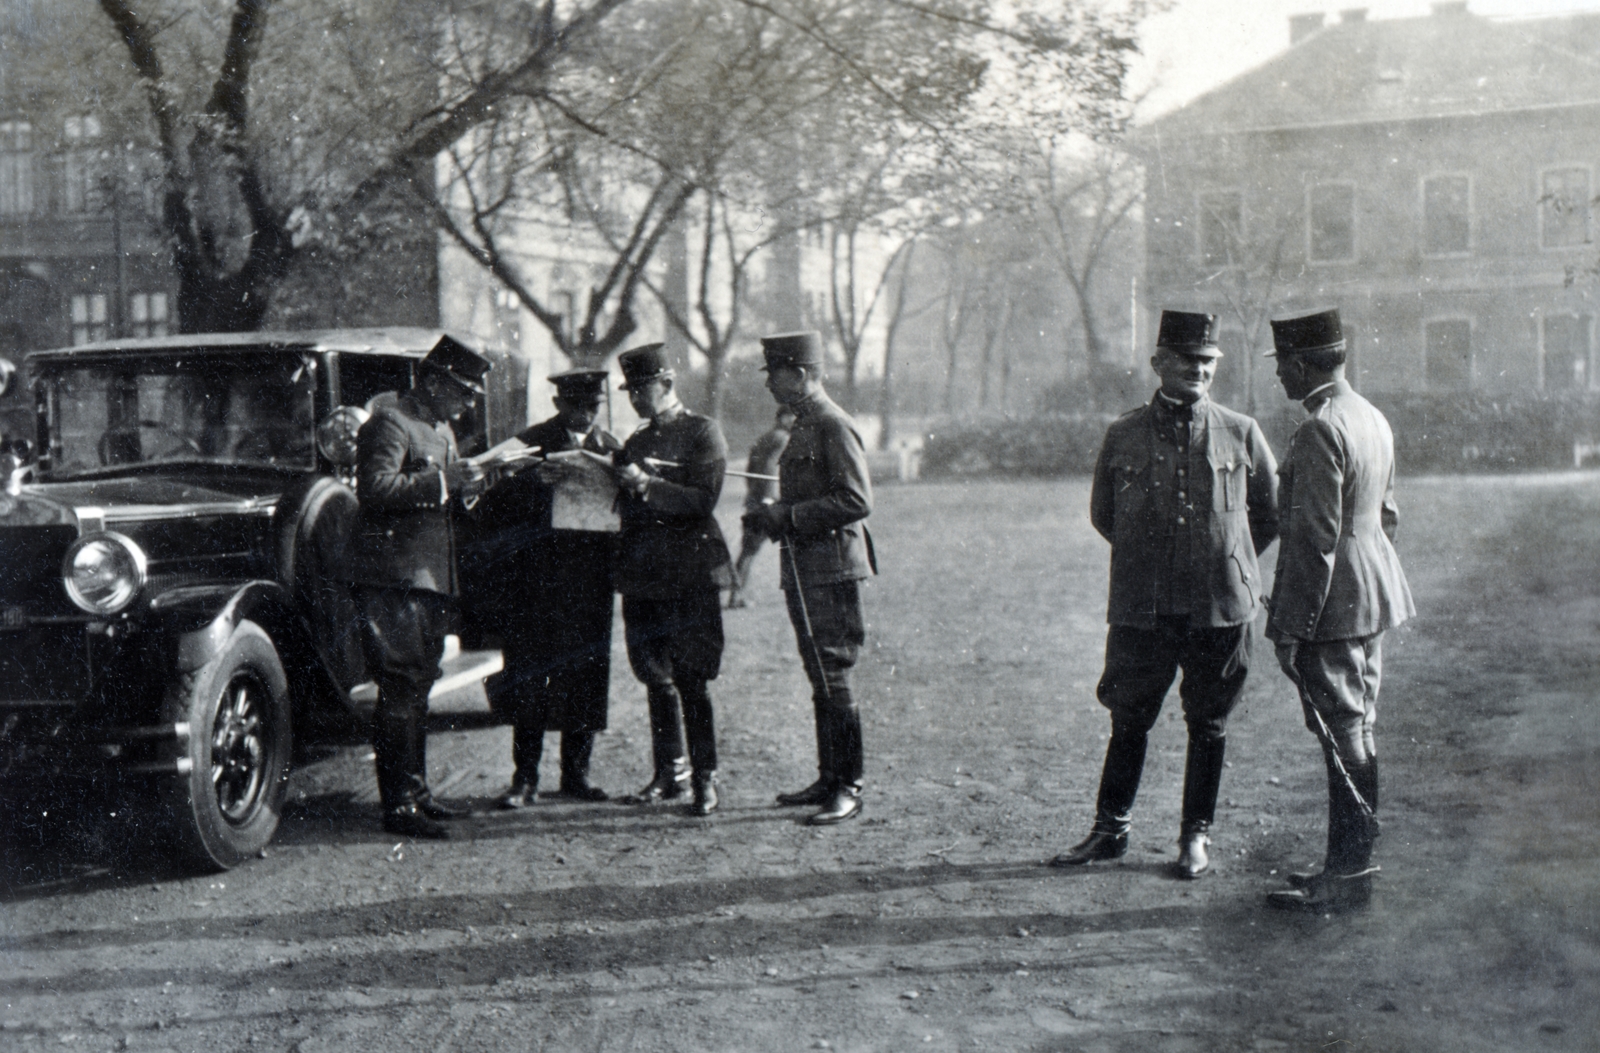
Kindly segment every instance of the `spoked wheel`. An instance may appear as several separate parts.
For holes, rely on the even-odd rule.
[[[277,828],[287,784],[292,749],[290,708],[286,678],[272,641],[257,624],[242,621],[216,658],[198,670],[178,677],[168,690],[167,705],[170,718],[189,725],[186,770],[167,780],[167,811],[187,862],[202,869],[228,869],[268,845]]]

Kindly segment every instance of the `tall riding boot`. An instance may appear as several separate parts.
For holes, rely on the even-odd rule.
[[[585,801],[604,801],[609,797],[604,790],[592,785],[588,778],[590,763],[595,741],[595,732],[585,731],[563,731],[561,741],[561,780],[559,792],[561,796]]]
[[[778,806],[797,806],[823,804],[830,800],[837,780],[836,736],[826,700],[819,694],[813,696],[814,720],[818,759],[818,778],[811,784],[797,791],[780,793],[775,797]]]
[[[422,803],[427,793],[425,778],[425,754],[421,745],[426,730],[422,727],[423,708],[415,704],[416,685],[391,682],[380,685],[380,699],[374,716],[373,747],[383,813],[383,828],[390,833],[432,839],[446,839],[449,831],[427,813]]]
[[[1147,741],[1146,733],[1114,723],[1104,762],[1097,800],[1096,817],[1091,833],[1082,841],[1049,861],[1053,867],[1075,867],[1094,862],[1121,858],[1127,850],[1131,811],[1141,779]]]
[[[434,799],[427,781],[426,751],[427,739],[426,724],[426,701],[413,709],[408,731],[408,748],[411,759],[409,775],[412,783],[414,799],[419,810],[431,820],[449,820],[462,818],[470,814],[470,810],[448,806]]]
[[[1182,803],[1182,830],[1187,831],[1207,831],[1214,822],[1215,808],[1224,766],[1226,738],[1190,736],[1188,743]]]
[[[697,772],[714,772],[718,766],[713,707],[706,681],[683,679],[676,684],[681,698],[689,761],[692,769]]]
[[[1377,782],[1376,759],[1368,757],[1365,761],[1352,765],[1350,769],[1351,780],[1368,804],[1373,807],[1374,814],[1370,819],[1350,795],[1351,804],[1349,846],[1349,864],[1352,871],[1366,870],[1370,865],[1374,842],[1379,832],[1376,814]]]
[[[1332,752],[1325,747],[1325,761],[1327,768],[1328,794],[1328,815],[1327,854],[1324,869],[1325,874],[1345,874],[1357,869],[1355,856],[1360,851],[1355,841],[1361,816],[1343,776],[1336,766]]]
[[[864,764],[862,733],[860,714],[847,687],[835,687],[833,693],[833,716],[832,725],[835,748],[834,774],[840,783],[860,784],[863,778]]]
[[[1213,823],[1226,746],[1226,738],[1190,735],[1187,750],[1177,871],[1179,878],[1196,879],[1209,868],[1209,859],[1207,851],[1210,841],[1207,833]]]
[[[654,775],[650,783],[622,800],[627,804],[652,804],[682,796],[689,779],[689,762],[685,755],[681,726],[681,705],[678,690],[672,683],[647,685],[647,696],[651,725]]]
[[[1095,830],[1125,838],[1130,826],[1131,811],[1139,788],[1146,751],[1148,734],[1114,724],[1105,759],[1097,799]]]

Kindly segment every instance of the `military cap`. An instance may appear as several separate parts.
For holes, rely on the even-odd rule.
[[[609,373],[604,370],[577,368],[552,375],[547,378],[556,388],[557,395],[567,401],[579,403],[597,403],[602,400]]]
[[[622,352],[617,360],[625,378],[621,390],[628,390],[654,379],[674,376],[675,372],[670,366],[664,352],[664,342],[644,345]]]
[[[437,372],[467,389],[478,394],[485,393],[484,377],[492,367],[490,360],[450,336],[443,336],[422,361],[423,369]]]
[[[762,337],[760,341],[766,360],[763,370],[769,370],[775,367],[805,367],[820,368],[824,363],[824,350],[821,335],[814,331],[804,331]]]
[[[1271,321],[1274,344],[1274,351],[1266,353],[1268,357],[1321,350],[1343,349],[1346,345],[1338,309],[1329,309],[1324,311],[1298,317]]]
[[[1219,318],[1214,314],[1168,310],[1162,310],[1156,344],[1157,348],[1170,350],[1188,356],[1212,358],[1222,357],[1222,353],[1217,345]]]

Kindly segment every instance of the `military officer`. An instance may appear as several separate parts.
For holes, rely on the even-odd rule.
[[[513,721],[513,782],[497,803],[504,809],[521,808],[534,800],[545,731],[561,731],[559,796],[586,801],[606,800],[606,792],[588,781],[596,732],[607,726],[613,607],[612,569],[616,535],[601,530],[557,529],[551,518],[556,484],[569,467],[548,459],[526,467],[491,487],[474,510],[479,530],[475,573],[487,595],[478,598],[480,619],[502,634],[505,669],[485,683],[491,707]],[[583,449],[610,458],[622,444],[596,424],[609,374],[603,370],[576,369],[553,376],[555,416],[520,433],[517,438],[543,455]]]
[[[780,806],[821,805],[808,823],[828,826],[853,818],[862,811],[863,748],[860,716],[849,677],[865,638],[859,583],[875,571],[871,540],[864,522],[873,504],[863,442],[851,418],[830,399],[823,387],[823,343],[815,331],[762,337],[768,389],[779,403],[793,409],[796,419],[779,463],[780,499],[747,513],[746,520],[783,546],[781,582],[802,662],[812,686],[819,762],[819,779],[802,790],[777,796]]]
[[[482,394],[489,361],[447,336],[421,362],[414,387],[396,397],[374,399],[375,410],[358,434],[357,482],[360,510],[352,545],[351,578],[362,620],[365,660],[380,691],[374,715],[373,748],[386,832],[443,840],[449,833],[437,820],[464,815],[435,801],[427,787],[424,724],[430,688],[438,676],[445,636],[451,631],[458,589],[453,511],[459,499],[473,495],[481,486],[482,472],[458,456],[453,426]]]
[[[719,675],[724,640],[719,591],[734,584],[730,556],[714,512],[723,483],[728,447],[716,421],[685,409],[674,388],[675,376],[658,342],[625,351],[619,358],[630,402],[645,421],[627,440],[618,458],[618,483],[622,491],[620,548],[616,575],[630,665],[648,693],[655,777],[625,803],[650,804],[682,796],[685,781],[693,786],[692,814],[710,815],[719,804],[715,784],[717,758],[712,704],[706,683]]]
[[[1216,315],[1164,310],[1151,365],[1162,383],[1150,403],[1120,417],[1109,429],[1096,465],[1091,494],[1091,522],[1112,545],[1105,668],[1096,695],[1111,714],[1112,726],[1099,787],[1095,820],[1090,836],[1053,860],[1055,866],[1074,866],[1121,857],[1127,850],[1131,811],[1141,779],[1147,739],[1178,670],[1183,674],[1179,691],[1188,732],[1177,876],[1197,879],[1209,867],[1207,849],[1224,760],[1226,722],[1248,674],[1261,579],[1256,557],[1277,536],[1276,462],[1257,422],[1208,399],[1219,357]]]
[[[1306,723],[1323,748],[1328,784],[1329,817],[1325,866],[1321,872],[1289,875],[1290,889],[1268,893],[1272,907],[1320,913],[1360,907],[1370,898],[1373,842],[1377,835],[1378,773],[1373,736],[1384,633],[1414,615],[1413,601],[1392,542],[1396,529],[1393,436],[1385,417],[1350,386],[1344,375],[1346,346],[1337,309],[1272,322],[1278,376],[1287,397],[1302,402],[1310,417],[1296,430],[1282,474],[1284,522],[1267,632],[1284,672],[1298,688]]]

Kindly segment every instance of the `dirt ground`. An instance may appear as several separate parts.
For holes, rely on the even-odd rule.
[[[1366,1050],[1398,1053],[1600,1049],[1600,668],[1600,476],[1564,476],[1404,480],[1401,549],[1422,616],[1389,642],[1378,732],[1385,779],[1380,884],[1369,912],[1331,919],[1277,915],[1261,903],[1286,870],[1319,863],[1325,810],[1320,755],[1266,647],[1233,723],[1211,874],[1192,884],[1172,879],[1184,740],[1174,701],[1155,734],[1127,859],[1065,874],[1040,863],[1087,832],[1108,720],[1091,696],[1103,648],[1106,547],[1088,528],[1084,480],[885,486],[873,522],[884,573],[868,590],[869,648],[860,667],[870,778],[864,818],[819,831],[770,801],[814,776],[809,702],[767,551],[749,609],[729,613],[725,675],[716,683],[724,810],[703,821],[673,811],[549,802],[519,813],[479,812],[449,844],[409,843],[381,834],[366,748],[330,749],[295,774],[286,824],[267,857],[219,877],[178,876],[128,853],[101,827],[66,822],[44,841],[6,844],[0,866],[0,1050],[594,1051],[963,1050],[1111,1051]],[[510,775],[509,732],[484,720],[481,692],[452,695],[431,742],[431,777],[440,796],[486,805]],[[595,779],[617,793],[649,778],[644,700],[621,655],[619,630],[611,726],[596,752]]]

